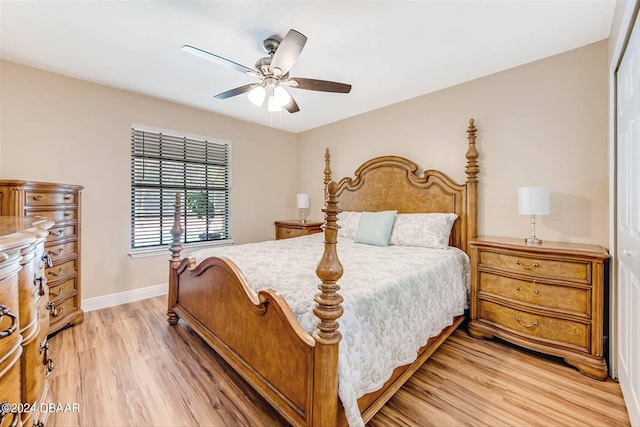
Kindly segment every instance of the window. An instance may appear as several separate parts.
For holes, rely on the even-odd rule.
[[[182,199],[182,225],[184,233],[182,239],[184,243],[219,241],[229,239],[230,159],[230,143],[225,141],[187,136],[181,136],[161,131],[147,130],[133,127],[131,133],[131,249],[166,248],[172,241],[171,231],[174,215],[175,194],[180,192]]]

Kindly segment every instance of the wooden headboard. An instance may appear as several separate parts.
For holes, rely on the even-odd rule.
[[[415,173],[420,169],[413,161],[397,156],[385,156],[372,159],[361,165],[355,172],[355,178],[344,177],[338,183],[337,195],[339,209],[346,211],[369,211],[396,210],[400,213],[455,213],[459,217],[452,230],[451,244],[468,253],[468,241],[477,236],[477,176],[479,169],[477,161],[478,153],[475,147],[476,135],[474,120],[470,118],[467,130],[468,138],[467,160],[465,170],[467,177],[465,184],[458,184],[440,171],[427,170],[420,176]],[[330,156],[328,148],[325,155],[325,187],[331,181]]]

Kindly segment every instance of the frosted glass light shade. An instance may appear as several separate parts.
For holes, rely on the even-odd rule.
[[[298,193],[297,196],[297,208],[301,209],[305,209],[309,208],[310,204],[309,203],[309,194],[305,193]]]
[[[291,98],[291,97],[287,91],[283,88],[280,86],[278,86],[274,89],[273,96],[274,97],[276,102],[282,107],[283,107],[290,102]]]
[[[267,110],[270,112],[277,112],[282,111],[282,105],[278,103],[278,102],[275,96],[271,95],[268,99]]]
[[[266,92],[265,88],[262,86],[257,86],[250,91],[248,95],[249,100],[255,105],[259,107],[263,104],[265,98]]]
[[[527,186],[518,188],[518,213],[521,215],[546,215],[550,213],[549,192],[548,188],[543,186]]]

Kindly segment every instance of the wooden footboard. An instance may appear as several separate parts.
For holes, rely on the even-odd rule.
[[[284,300],[276,292],[262,291],[257,294],[247,286],[236,266],[230,260],[222,258],[209,258],[195,268],[191,269],[187,258],[177,268],[178,283],[177,302],[172,311],[182,318],[220,355],[273,405],[281,409],[286,418],[294,424],[307,424],[312,408],[311,402],[313,379],[313,352],[315,345],[314,339],[302,329]],[[282,369],[285,362],[288,369]]]
[[[337,293],[337,280],[342,276],[342,267],[336,254],[337,220],[336,184],[331,182],[325,215],[325,251],[316,271],[321,281],[314,311],[320,322],[312,337],[302,328],[284,299],[276,291],[266,290],[257,293],[249,287],[236,265],[229,258],[209,257],[198,265],[191,259],[180,260],[181,245],[180,196],[176,198],[170,276],[167,319],[173,325],[181,318],[282,414],[293,425],[336,425],[338,417],[337,375],[338,345],[341,340],[337,320],[342,315],[341,298]]]

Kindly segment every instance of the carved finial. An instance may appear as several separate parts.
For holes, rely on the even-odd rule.
[[[182,251],[183,247],[180,239],[183,232],[181,224],[181,197],[180,193],[176,193],[176,201],[174,205],[174,222],[171,230],[171,234],[173,238],[172,244],[169,249],[172,252],[171,261],[180,261],[180,252]]]
[[[343,274],[343,267],[339,260],[336,248],[338,228],[337,223],[337,215],[340,211],[337,205],[336,193],[339,186],[334,182],[329,182],[326,188],[328,195],[325,208],[321,211],[325,212],[325,222],[324,231],[325,239],[324,254],[315,272],[322,282],[318,287],[320,291],[315,298],[316,305],[313,313],[321,320],[314,334],[316,341],[323,344],[335,344],[341,340],[341,334],[337,330],[339,326],[337,319],[344,313],[341,304],[343,299],[337,292],[340,288],[337,282]]]
[[[475,147],[476,139],[476,131],[475,122],[472,117],[469,121],[469,125],[467,131],[469,144],[468,149],[466,155],[467,160],[467,164],[465,170],[467,177],[467,183],[477,182],[477,175],[479,172],[479,168],[477,160],[479,156],[479,154]]]
[[[331,174],[332,176],[332,172],[330,166],[330,152],[328,148],[326,148],[325,153],[325,162],[323,186],[324,190],[324,195],[325,203],[328,199],[327,186],[332,179]]]

